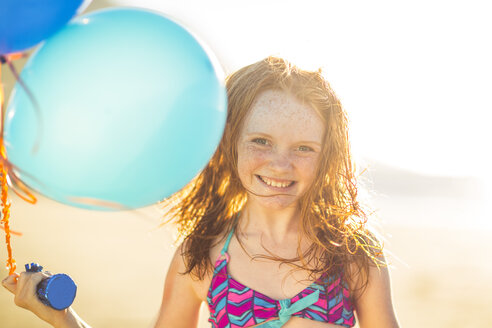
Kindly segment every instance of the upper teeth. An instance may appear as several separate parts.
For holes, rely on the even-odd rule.
[[[290,182],[278,182],[262,176],[261,179],[267,184],[271,186],[284,188],[285,187],[289,186],[292,183]]]

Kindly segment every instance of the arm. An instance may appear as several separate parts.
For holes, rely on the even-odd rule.
[[[360,328],[397,328],[399,327],[394,310],[391,297],[391,292],[389,272],[386,266],[379,268],[374,265],[370,265],[368,275],[369,279],[366,287],[361,294],[356,298],[355,303],[356,313]],[[386,262],[383,257],[384,264]]]
[[[185,271],[185,264],[181,255],[183,246],[182,244],[175,253],[171,263],[166,277],[162,302],[159,314],[155,327],[158,328],[172,327],[179,328],[193,328],[197,327],[198,318],[200,306],[202,301],[197,294],[193,286],[193,281],[189,274],[184,275],[180,274]]]
[[[60,311],[45,305],[37,298],[36,291],[36,287],[41,280],[50,276],[46,273],[42,272],[33,273],[27,272],[23,272],[19,275],[15,273],[9,276],[2,281],[3,286],[8,290],[14,294],[14,301],[16,305],[31,311],[40,318],[53,326],[57,328],[90,328],[75,312],[71,307]]]

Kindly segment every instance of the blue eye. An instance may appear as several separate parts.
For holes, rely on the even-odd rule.
[[[309,151],[313,151],[314,150],[310,147],[306,146],[301,146],[297,149],[303,152]]]
[[[262,138],[256,138],[252,140],[252,142],[262,145],[266,145],[268,143],[266,139]]]

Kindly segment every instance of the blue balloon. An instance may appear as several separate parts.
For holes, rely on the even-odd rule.
[[[37,44],[52,35],[64,26],[76,13],[80,12],[88,6],[91,0],[5,0],[0,0],[0,55],[22,51],[27,49]]]
[[[215,151],[223,132],[227,109],[226,93],[221,68],[213,56],[189,31],[172,20],[158,13],[137,9],[120,8],[100,11],[76,18],[46,42],[33,54],[21,73],[21,78],[31,91],[37,103],[37,108],[20,85],[15,86],[6,113],[4,140],[8,157],[19,173],[22,181],[42,194],[66,204],[93,209],[106,209],[114,204],[126,208],[136,208],[156,203],[180,189],[202,170]]]

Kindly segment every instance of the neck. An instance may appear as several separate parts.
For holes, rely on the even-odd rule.
[[[271,244],[281,245],[286,242],[291,242],[294,237],[297,241],[297,236],[299,232],[300,213],[298,207],[289,207],[278,210],[276,209],[266,209],[248,201],[244,207],[240,215],[238,224],[240,230],[246,237],[261,238],[269,240]]]

